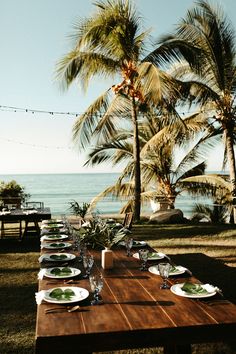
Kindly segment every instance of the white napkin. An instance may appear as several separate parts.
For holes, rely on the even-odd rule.
[[[41,291],[35,293],[35,296],[36,302],[38,305],[41,304],[44,298],[45,294],[45,290],[41,290]]]
[[[216,287],[212,285],[208,284],[205,284],[201,286],[206,290],[206,291],[210,293],[217,292],[219,289]]]
[[[38,279],[41,280],[44,278],[42,277],[46,274],[46,270],[47,269],[43,268],[39,271],[38,275]]]
[[[2,211],[1,213],[0,211],[0,215],[7,215],[11,213],[11,211]]]
[[[28,211],[23,211],[24,214],[28,215],[38,213],[38,211],[36,210],[26,210]]]
[[[44,256],[42,254],[38,259],[39,263],[42,263],[44,260]]]
[[[46,236],[42,236],[40,239],[41,242],[45,241]]]

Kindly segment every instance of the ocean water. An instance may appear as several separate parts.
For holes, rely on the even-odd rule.
[[[76,200],[80,205],[84,202],[88,203],[97,195],[108,187],[114,184],[119,176],[119,173],[98,173],[100,174],[91,173],[89,174],[27,174],[5,175],[0,175],[0,181],[7,182],[13,180],[17,181],[20,185],[25,187],[25,192],[30,194],[31,196],[29,200],[32,201],[44,202],[44,206],[50,208],[52,215],[71,214],[69,209],[70,205],[70,202]],[[195,203],[203,203],[210,202],[202,197],[198,199],[190,197],[190,196],[186,194],[178,197],[175,206],[183,211],[185,217],[190,217],[192,208]],[[122,203],[113,199],[111,197],[107,197],[98,203],[95,211],[101,214],[111,214],[119,213]],[[141,210],[144,212],[153,212],[148,204]]]

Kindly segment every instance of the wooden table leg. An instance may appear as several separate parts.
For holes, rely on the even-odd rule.
[[[191,354],[191,345],[173,345],[169,344],[171,345],[166,345],[164,348],[164,354]]]

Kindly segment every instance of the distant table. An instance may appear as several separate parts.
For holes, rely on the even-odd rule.
[[[169,290],[161,290],[160,285],[162,281],[158,275],[140,271],[140,261],[132,257],[126,257],[124,249],[118,249],[114,251],[114,269],[105,271],[101,269],[100,251],[91,250],[95,260],[95,269],[102,272],[104,277],[104,286],[101,293],[104,304],[92,306],[87,298],[80,303],[81,311],[72,313],[64,312],[45,314],[45,310],[50,307],[59,307],[57,305],[45,302],[38,306],[36,332],[36,354],[61,354],[68,353],[72,354],[81,353],[85,354],[93,352],[147,347],[154,347],[163,346],[165,354],[170,353],[191,353],[191,343],[230,341],[235,340],[236,326],[236,305],[230,302],[217,302],[212,306],[205,299],[201,300],[181,297],[174,294]],[[39,280],[39,290],[63,286],[63,280],[54,280],[50,286],[50,279]],[[169,284],[180,283],[187,281],[197,282],[196,278],[185,275],[174,276],[169,280]],[[90,291],[89,281],[80,277],[76,285],[71,285],[85,288]],[[217,295],[207,300],[217,300]],[[159,262],[151,261],[151,263],[157,264]]]
[[[27,235],[28,229],[28,224],[30,223],[34,223],[35,225],[35,231],[38,227],[38,222],[42,221],[44,219],[51,219],[51,213],[50,208],[46,208],[42,209],[37,209],[35,213],[31,210],[16,209],[11,211],[11,212],[6,214],[2,213],[0,213],[0,219],[1,223],[5,223],[9,222],[12,223],[20,221],[20,222],[24,221],[25,223],[25,227],[23,235],[20,235],[20,238],[24,237]]]

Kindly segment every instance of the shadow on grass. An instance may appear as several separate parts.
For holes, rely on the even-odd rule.
[[[203,283],[209,283],[213,285],[218,286],[222,290],[225,297],[236,304],[236,286],[235,288],[236,280],[236,268],[227,266],[223,262],[211,257],[205,255],[201,253],[192,253],[190,254],[179,254],[171,255],[171,258],[176,264],[185,266],[190,269],[195,277],[199,279]]]
[[[222,232],[224,233],[228,231],[232,233],[232,236],[236,237],[235,233],[236,229],[236,225],[228,224],[216,224],[202,223],[194,224],[167,225],[162,224],[158,225],[154,224],[148,224],[144,226],[142,225],[134,225],[132,229],[133,234],[138,237],[142,235],[143,239],[150,239],[148,240],[157,239],[162,239],[169,238],[167,239],[180,238],[198,237],[205,236],[216,235]]]
[[[35,252],[39,252],[40,250],[40,239],[37,237],[28,237],[20,241],[16,238],[9,238],[11,237],[7,238],[0,239],[0,254],[9,253],[9,252],[14,253],[20,253]]]
[[[3,324],[0,331],[0,352],[6,354],[11,354],[22,353],[29,354],[34,353],[34,334],[36,322],[36,305],[34,295],[37,290],[37,283],[27,285],[17,284],[11,284],[0,287],[0,299],[6,299],[6,301],[1,301],[1,323]]]

